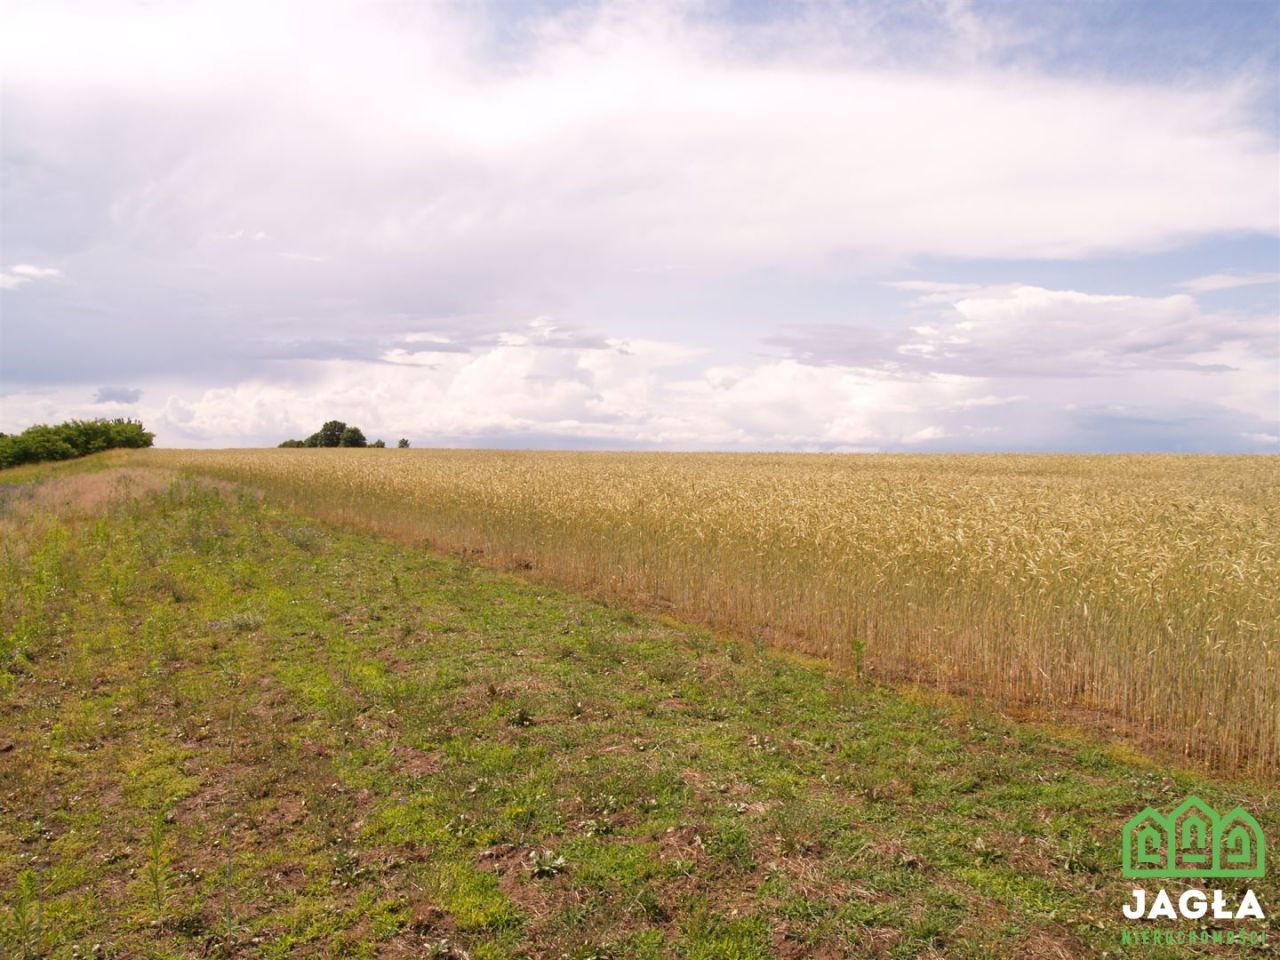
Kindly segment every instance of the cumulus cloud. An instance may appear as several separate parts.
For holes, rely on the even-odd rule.
[[[419,335],[413,362],[334,359],[313,360],[305,388],[294,382],[249,378],[225,387],[200,390],[155,388],[151,404],[140,403],[137,411],[165,444],[236,445],[276,442],[314,429],[316,424],[335,417],[360,424],[370,436],[412,436],[417,444],[502,443],[514,438],[549,446],[600,445],[615,447],[853,449],[912,443],[942,436],[935,415],[974,394],[976,384],[964,377],[932,377],[910,384],[878,373],[844,368],[819,368],[782,357],[736,367],[717,364],[703,350],[672,341],[596,337],[540,319],[462,350]],[[4,397],[5,416],[29,420],[81,415],[68,390],[14,393]],[[120,397],[124,391],[103,388],[94,400]]]
[[[983,290],[962,296],[951,304],[953,315],[937,325],[919,325],[898,349],[899,355],[932,368],[997,375],[1073,376],[1168,368],[1195,368],[1206,364],[1205,356],[1225,344],[1244,342],[1260,349],[1274,348],[1274,326],[1271,319],[1204,314],[1192,297],[1181,295],[1159,298],[1048,290],[1030,285]]]
[[[1223,362],[1234,344],[1262,357],[1277,355],[1277,317],[1204,312],[1194,298],[1185,294],[1163,297],[1089,293],[1016,284],[992,286],[915,282],[893,285],[916,292],[914,322],[894,331],[842,325],[800,326],[771,340],[802,359],[908,372],[929,371],[988,377],[1033,376],[1053,378],[1110,375],[1160,369],[1224,371],[1232,368]]]
[[[914,281],[894,285],[917,294],[901,323],[869,332],[863,325],[798,325],[769,341],[786,355],[806,364],[864,371],[914,384],[924,378],[957,377],[973,386],[937,409],[939,418],[966,425],[970,437],[986,434],[984,445],[1072,449],[1257,449],[1280,422],[1280,317],[1205,312],[1192,296],[1148,297],[1051,289],[1021,284],[992,285]]]
[[[543,445],[572,446],[581,442],[614,447],[828,449],[877,448],[941,435],[929,429],[936,408],[965,393],[968,385],[957,380],[910,384],[856,371],[809,367],[784,359],[745,368],[701,367],[673,377],[669,371],[688,362],[689,349],[672,343],[630,341],[596,349],[497,345],[474,354],[446,354],[437,365],[393,368],[373,376],[367,368],[341,361],[329,361],[306,393],[259,381],[208,391],[158,412],[157,425],[175,439],[242,441],[246,436],[268,440],[296,434],[333,415],[358,423],[370,434],[413,435],[418,445],[542,438]]]
[[[824,450],[911,449],[1124,449],[1265,450],[1277,429],[1276,363],[1238,340],[1216,341],[1198,363],[1149,364],[1118,377],[1106,355],[1087,355],[1090,364],[1068,364],[1051,377],[1016,363],[981,375],[928,366],[922,355],[907,369],[892,346],[919,336],[910,319],[870,357],[853,352],[821,362],[787,354],[727,365],[704,349],[676,341],[598,336],[544,317],[464,343],[425,330],[400,334],[397,356],[356,359],[327,356],[307,361],[306,380],[249,376],[223,387],[196,389],[178,384],[156,385],[134,409],[167,445],[271,445],[335,417],[360,424],[370,436],[411,436],[416,445],[501,445]],[[12,393],[2,398],[6,418],[25,423],[86,414],[69,389]],[[1004,299],[1029,311],[1022,320],[1035,324],[1037,305],[1059,303],[1053,296],[1028,297],[1010,285]],[[1110,299],[1076,301],[1106,311]]]

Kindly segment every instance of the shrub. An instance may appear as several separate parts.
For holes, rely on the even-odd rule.
[[[71,459],[115,448],[134,448],[151,447],[155,434],[145,430],[138,420],[118,419],[72,420],[53,426],[42,424],[33,425],[17,435],[0,435],[0,469],[30,463]]]

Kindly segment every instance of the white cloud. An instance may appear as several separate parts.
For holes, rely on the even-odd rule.
[[[105,201],[67,231],[102,228],[108,241],[201,258],[243,258],[261,243],[204,250],[201,237],[263,238],[356,263],[429,264],[511,284],[568,280],[584,268],[631,273],[639,263],[740,271],[766,263],[806,269],[833,261],[878,264],[913,256],[1052,258],[1156,248],[1215,232],[1276,230],[1276,143],[1254,127],[1246,90],[1228,85],[1192,90],[1078,80],[974,66],[960,70],[892,67],[801,33],[779,33],[769,54],[744,52],[730,27],[690,15],[679,5],[608,4],[527,25],[506,62],[492,61],[493,22],[449,6],[397,10],[358,4],[190,3],[173,10],[156,5],[39,3],[12,5],[5,29],[7,124],[14,150],[100,185],[84,194]],[[947,14],[958,37],[978,52],[992,45],[962,4]],[[19,203],[14,230],[36,212]],[[140,123],[155,135],[127,136]],[[29,203],[43,199],[33,181]]]
[[[33,280],[49,279],[59,277],[62,273],[57,269],[37,266],[29,264],[17,264],[0,272],[0,289],[14,289]]]
[[[1274,358],[1280,347],[1280,317],[1205,310],[1190,294],[1156,297],[1050,289],[1026,284],[980,285],[913,282],[905,288],[916,292],[903,325],[795,325],[789,332],[769,338],[793,357],[813,363],[838,363],[914,376],[923,373],[951,373],[982,377],[1036,376],[1053,378],[1115,376],[1150,370],[1228,371],[1249,357]]]
[[[945,302],[930,324],[917,324],[897,350],[927,369],[954,371],[986,376],[1017,375],[1067,376],[1096,375],[1166,368],[1194,368],[1220,364],[1214,353],[1230,343],[1243,343],[1255,351],[1275,352],[1275,319],[1203,312],[1193,297],[1183,294],[1159,298],[1125,295],[1102,295],[1069,290],[1053,290],[1027,285],[1006,285],[956,291],[940,301],[941,293],[928,293],[917,300],[917,305],[934,307]]]
[[[882,285],[892,288],[917,293],[916,302],[920,304],[951,303],[963,296],[983,290],[982,284],[915,280],[900,280],[898,281],[882,281]]]
[[[60,271],[54,268],[39,267],[29,264],[18,264],[8,269],[10,273],[17,276],[29,279],[40,279],[60,276]]]
[[[504,437],[548,444],[766,449],[863,449],[1041,443],[1048,438],[1085,445],[1111,422],[1124,429],[1147,422],[1175,438],[1179,417],[1205,424],[1195,442],[1236,444],[1218,433],[1226,423],[1241,423],[1240,443],[1263,443],[1280,407],[1274,318],[1245,319],[1204,313],[1189,295],[1157,298],[1058,290],[1016,284],[956,289],[950,306],[938,306],[933,287],[915,287],[934,318],[930,324],[903,324],[896,351],[859,355],[860,338],[841,351],[838,329],[825,329],[811,353],[828,358],[820,364],[784,356],[726,365],[705,351],[679,342],[595,337],[546,317],[463,344],[431,331],[410,331],[377,362],[330,359],[311,362],[309,379],[302,385],[249,379],[230,387],[183,395],[153,409],[163,442],[203,444],[259,442],[303,434],[334,415],[359,424],[371,435],[411,435],[427,442],[488,442]],[[1125,434],[1116,443],[1142,443]]]
[[[1016,443],[1061,448],[1076,441],[1083,449],[1161,447],[1204,449],[1237,449],[1244,433],[1260,436],[1280,426],[1280,317],[1205,311],[1192,296],[1149,297],[1050,289],[1022,284],[984,286],[913,281],[903,287],[916,294],[904,323],[869,334],[864,326],[802,326],[770,340],[791,356],[812,365],[841,367],[892,376],[909,386],[942,376],[964,376],[973,387],[946,402],[933,398],[943,436],[927,439],[948,440],[989,431]]]
[[[739,368],[697,367],[680,374],[697,353],[680,344],[631,340],[599,348],[500,343],[473,353],[439,354],[431,367],[384,367],[327,360],[304,392],[263,382],[246,382],[228,390],[210,390],[182,404],[173,418],[162,414],[159,429],[181,432],[169,442],[234,443],[236,438],[293,436],[334,415],[359,424],[371,435],[409,434],[439,443],[488,437],[559,438],[559,442],[590,441],[598,445],[818,449],[889,446],[935,439],[943,434],[928,424],[931,409],[961,401],[976,385],[966,378],[927,378],[911,385],[885,376],[844,368],[817,368],[782,359]]]
[[[946,435],[940,427],[932,426],[918,430],[904,438],[905,442],[911,444],[916,444],[928,441],[941,439]]]
[[[804,450],[1018,448],[1082,449],[1147,447],[1154,429],[1162,444],[1193,443],[1195,449],[1256,449],[1280,428],[1277,361],[1241,337],[1213,340],[1195,333],[1205,319],[1181,298],[1133,298],[1012,286],[981,289],[958,302],[953,314],[966,320],[901,330],[903,338],[930,337],[938,349],[915,358],[913,365],[850,353],[820,365],[782,356],[728,365],[702,349],[672,341],[594,337],[544,317],[465,345],[425,330],[401,335],[410,346],[369,361],[326,357],[306,361],[306,380],[269,380],[255,375],[213,390],[154,383],[127,392],[138,401],[133,409],[170,446],[256,445],[304,435],[334,416],[360,425],[371,438],[411,436],[417,445],[520,443],[530,445]],[[69,388],[9,394],[2,399],[6,427],[95,414],[83,392]],[[1160,362],[1127,367],[1129,350],[1166,350],[1152,331],[1165,321],[1191,352],[1162,355]],[[1009,348],[1021,335],[1046,352],[1047,360]],[[1116,323],[1118,305],[1127,305],[1138,322],[1125,326]],[[1058,360],[1046,376],[1041,364]],[[963,336],[949,330],[964,323]]]
[[[1258,273],[1250,274],[1228,273],[1216,273],[1181,282],[1177,285],[1196,294],[1247,286],[1280,283],[1280,273]]]
[[[541,320],[466,351],[419,351],[414,362],[365,362],[337,359],[313,361],[305,384],[248,379],[228,387],[195,391],[148,388],[146,395],[164,399],[138,404],[136,411],[167,445],[238,445],[274,442],[313,431],[320,422],[336,417],[359,424],[370,437],[410,435],[425,444],[514,437],[561,444],[583,441],[605,446],[728,447],[791,449],[843,449],[916,443],[943,435],[931,422],[931,410],[950,408],[975,394],[979,382],[963,377],[925,377],[911,384],[877,373],[838,367],[819,368],[783,359],[736,367],[710,365],[700,350],[675,342],[634,339],[597,341]],[[86,405],[73,392],[7,395],[4,415],[16,422],[84,415]]]
[[[957,401],[951,404],[950,409],[961,410],[967,410],[982,407],[988,407],[1001,406],[1022,401],[1028,398],[1023,395],[1004,396],[990,395],[984,395]]]

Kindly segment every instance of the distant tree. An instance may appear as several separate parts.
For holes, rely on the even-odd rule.
[[[376,439],[370,446],[374,448],[385,448],[386,446],[385,442],[381,439]]]
[[[400,438],[396,446],[400,449],[407,449],[411,446],[409,440],[405,438]]]
[[[343,445],[343,439],[347,426],[343,421],[332,420],[325,423],[318,432],[307,438],[305,445],[309,447],[338,447]]]
[[[278,445],[282,447],[332,448],[337,447],[364,447],[370,446],[363,432],[359,427],[336,420],[332,420],[325,423],[320,430],[303,440],[289,439]],[[372,445],[385,447],[385,442],[379,441]]]

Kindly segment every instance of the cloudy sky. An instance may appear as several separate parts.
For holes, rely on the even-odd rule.
[[[3,216],[0,244],[0,431],[73,416],[140,416],[165,446],[270,445],[336,418],[414,445],[843,450],[1163,450],[1280,452],[1280,5],[1271,0],[1031,2],[372,2],[241,0],[5,0],[1,17]]]

